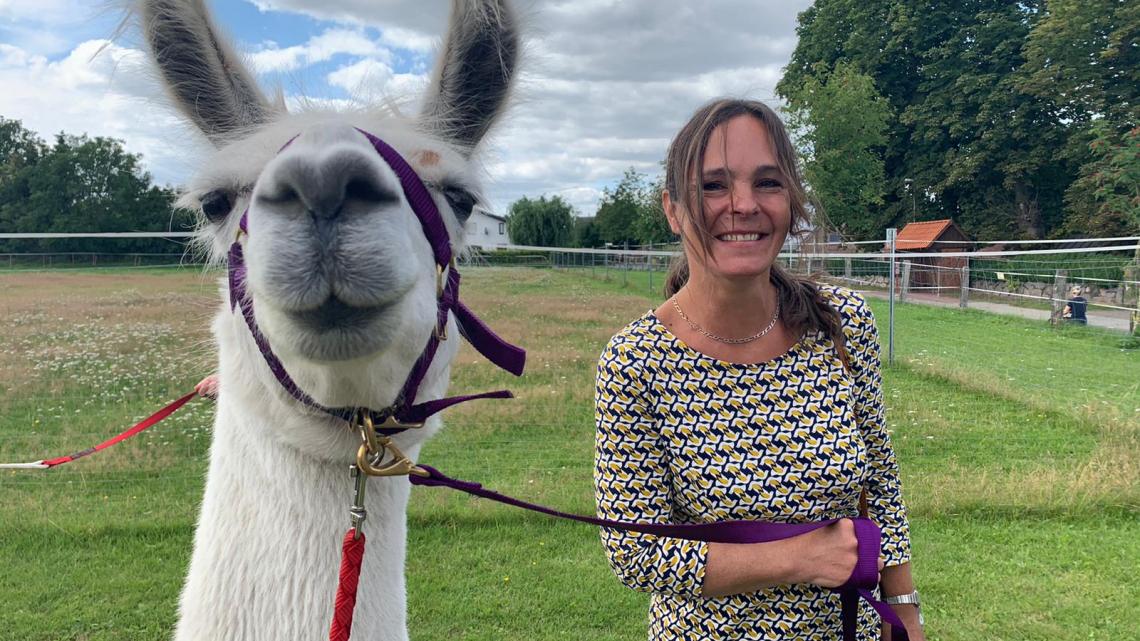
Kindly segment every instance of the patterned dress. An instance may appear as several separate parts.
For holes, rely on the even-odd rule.
[[[764,363],[744,365],[717,360],[694,351],[669,332],[651,311],[613,336],[599,361],[596,390],[596,494],[599,517],[628,521],[690,523],[736,520],[803,522],[857,515],[861,488],[868,491],[870,516],[883,530],[883,554],[888,567],[910,560],[908,524],[900,493],[897,465],[884,421],[877,334],[872,313],[859,295],[840,288],[823,287],[824,298],[841,313],[852,368],[846,372],[830,339],[813,332],[784,354]],[[764,639],[828,641],[841,638],[840,601],[835,592],[809,584],[783,585],[751,593],[706,599],[701,596],[708,546],[704,543],[603,529],[602,538],[613,569],[625,585],[650,593],[649,637],[652,641]],[[877,639],[878,618],[868,606],[860,607],[859,640]]]

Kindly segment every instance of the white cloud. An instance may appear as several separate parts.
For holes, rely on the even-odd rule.
[[[361,104],[374,104],[382,102],[387,99],[410,105],[409,111],[415,111],[414,105],[421,96],[428,82],[428,76],[420,74],[395,73],[389,64],[375,59],[365,59],[339,68],[326,76],[329,84],[343,89]]]
[[[275,42],[264,43],[260,49],[247,53],[246,57],[255,71],[262,74],[293,71],[303,67],[330,60],[337,55],[360,56],[378,59],[387,63],[391,62],[393,55],[391,51],[370,39],[363,31],[337,28],[327,30],[309,39],[305,44],[279,48]]]
[[[655,175],[671,136],[697,106],[716,95],[738,95],[762,99],[775,106],[774,88],[795,44],[795,14],[810,5],[810,0],[707,0],[698,3],[669,0],[517,0],[528,44],[515,103],[485,146],[489,176],[487,192],[494,208],[500,212],[520,196],[562,195],[583,215],[593,215],[602,187],[614,184],[629,167]],[[316,23],[307,42],[285,48],[268,41],[246,52],[263,79],[274,74],[298,73],[308,66],[335,60],[336,67],[325,75],[328,85],[347,92],[351,99],[332,99],[319,93],[306,100],[290,95],[288,104],[357,107],[383,96],[409,97],[425,88],[431,65],[422,65],[445,30],[447,2],[413,0],[247,0],[265,11],[290,11],[332,22]],[[179,177],[172,164],[184,154],[172,136],[162,134],[175,119],[168,110],[158,117],[160,127],[128,116],[141,110],[146,91],[138,74],[123,71],[123,60],[85,62],[79,47],[58,64],[34,56],[40,49],[11,43],[14,47],[0,47],[0,83],[16,89],[0,96],[0,113],[36,123],[36,130],[105,133],[127,139],[130,149],[143,152],[157,175]],[[0,0],[0,14],[19,3],[25,16],[34,4],[28,0]],[[67,0],[47,0],[54,6],[71,6]],[[394,69],[407,69],[410,60],[413,73],[396,73]],[[239,25],[222,25],[232,31]]]
[[[94,39],[80,43],[63,59],[56,61],[6,45],[0,45],[0,85],[6,88],[0,95],[0,115],[17,120],[50,142],[58,132],[111,137],[124,140],[128,150],[143,155],[145,164],[159,182],[172,183],[181,180],[192,167],[188,165],[188,153],[205,148],[204,142],[187,133],[181,119],[164,104],[150,78],[151,74],[143,53]],[[139,113],[148,113],[147,118],[140,118]]]

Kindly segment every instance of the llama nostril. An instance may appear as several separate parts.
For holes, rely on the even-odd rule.
[[[349,179],[344,189],[344,200],[349,200],[372,204],[383,204],[392,203],[398,200],[396,196],[367,177],[354,177]]]

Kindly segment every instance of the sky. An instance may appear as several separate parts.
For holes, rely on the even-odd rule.
[[[656,177],[671,137],[698,105],[713,97],[728,95],[756,98],[778,107],[774,89],[795,46],[796,16],[811,4],[809,0],[522,0],[515,3],[523,17],[524,58],[512,107],[483,146],[488,178],[486,194],[491,210],[503,214],[518,197],[561,196],[582,216],[594,216],[604,189],[616,185],[627,168]],[[18,120],[49,142],[58,132],[114,137],[140,156],[156,183],[178,186],[186,182],[209,145],[166,103],[135,33],[113,37],[122,14],[97,0],[0,0],[0,116]],[[206,0],[218,23],[235,44],[267,93],[283,92],[288,105],[360,106],[395,97],[414,111],[416,97],[426,84],[447,19],[448,0]]]

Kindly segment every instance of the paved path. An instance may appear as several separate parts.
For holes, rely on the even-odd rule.
[[[971,300],[968,307],[994,313],[1015,316],[1036,320],[1048,321],[1051,313],[1047,310],[1017,306],[994,302]],[[1129,315],[1127,311],[1111,309],[1100,309],[1090,306],[1087,313],[1089,325],[1115,330],[1125,333],[1129,332]],[[959,308],[958,297],[940,297],[930,294],[907,293],[907,302],[954,308]],[[863,290],[863,294],[882,299],[887,299],[887,291]]]

